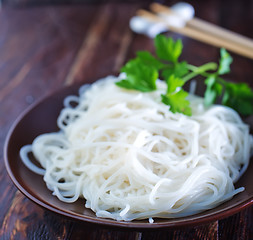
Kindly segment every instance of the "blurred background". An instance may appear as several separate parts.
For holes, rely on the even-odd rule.
[[[102,0],[1,0],[2,5],[7,6],[30,6],[39,5],[58,4],[82,4],[93,3],[120,2],[137,2],[139,1],[131,0],[124,0],[126,1],[118,0],[108,0],[110,1]],[[144,0],[143,2],[145,2]],[[147,0],[146,2],[148,2]]]

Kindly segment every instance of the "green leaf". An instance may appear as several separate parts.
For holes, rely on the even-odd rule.
[[[191,115],[191,110],[189,101],[186,99],[188,95],[182,88],[186,82],[200,76],[205,77],[206,90],[204,94],[204,100],[205,106],[209,106],[217,101],[217,99],[221,99],[223,104],[233,108],[242,114],[246,115],[253,114],[253,93],[249,86],[243,83],[237,84],[226,81],[219,76],[230,72],[230,66],[232,62],[232,58],[228,52],[223,48],[220,51],[220,57],[219,66],[215,63],[207,63],[199,67],[189,64],[185,61],[179,61],[179,58],[182,52],[183,46],[181,40],[174,41],[174,40],[163,35],[157,35],[154,41],[156,56],[153,56],[149,51],[139,51],[136,58],[128,62],[121,70],[121,71],[126,73],[126,78],[116,83],[120,87],[128,89],[134,89],[143,92],[148,92],[156,90],[156,81],[160,76],[166,81],[167,87],[166,93],[161,95],[162,97],[162,102],[170,106],[170,110],[173,112],[179,112],[187,115]]]
[[[188,92],[184,91],[182,88],[185,82],[181,79],[173,75],[170,75],[166,82],[167,82],[167,91],[165,95],[161,95],[163,103],[170,106],[170,110],[174,113],[178,112],[187,115],[191,115],[191,113],[190,102],[185,98],[188,96]]]
[[[134,89],[143,92],[149,92],[155,90],[156,90],[156,81],[158,78],[158,72],[155,68],[148,66],[144,64],[138,59],[133,59],[128,62],[121,70],[121,71],[126,73],[127,77],[124,79],[116,83],[117,86],[129,89]]]
[[[221,56],[219,64],[218,71],[217,73],[220,75],[222,75],[230,72],[230,64],[231,64],[233,60],[229,53],[223,48],[221,48],[220,53]]]
[[[175,75],[177,77],[182,77],[188,73],[189,72],[187,62],[185,61],[183,61],[172,65],[166,66],[168,67],[163,70],[162,71],[162,76],[165,80],[166,79],[172,75]]]
[[[205,81],[205,83],[207,86],[206,90],[204,94],[204,102],[205,106],[209,106],[215,103],[216,100],[218,96],[220,96],[222,93],[222,85],[216,81],[216,76],[215,74],[211,74]]]
[[[253,114],[253,92],[250,88],[246,83],[235,83],[227,82],[225,86],[224,94],[222,100],[222,104],[223,104],[230,107],[234,109],[238,112],[243,115],[249,115]]]
[[[157,55],[160,59],[170,61],[174,63],[176,63],[177,62],[180,55],[181,55],[183,46],[181,40],[174,41],[172,38],[166,38],[166,36],[162,35],[157,35],[154,41]]]
[[[175,93],[173,92],[177,91],[177,89],[182,87],[183,86],[185,82],[180,78],[177,77],[173,75],[170,75],[168,79],[166,80],[167,84],[167,93]]]
[[[192,112],[191,113],[190,102],[185,98],[188,96],[188,92],[184,91],[185,90],[181,90],[172,94],[161,95],[163,103],[170,106],[170,111],[174,112],[172,113],[178,113],[176,112],[182,113],[186,115],[191,116]]]
[[[137,90],[135,86],[135,84],[130,82],[129,79],[124,79],[120,81],[115,83],[116,85],[122,88],[129,89],[129,90],[133,89]]]
[[[150,66],[158,70],[163,69],[161,68],[165,67],[165,64],[162,63],[157,59],[150,53],[147,51],[138,51],[137,54],[137,58],[144,64],[148,66]]]

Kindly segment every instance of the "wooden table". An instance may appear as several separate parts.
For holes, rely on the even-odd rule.
[[[253,239],[253,207],[248,208],[230,217],[201,226],[191,228],[146,232],[138,232],[107,229],[70,220],[41,208],[22,195],[12,183],[5,169],[3,157],[3,146],[8,130],[19,114],[31,104],[47,94],[63,85],[95,79],[112,74],[117,74],[123,63],[128,59],[134,56],[136,50],[147,49],[152,50],[152,40],[144,36],[132,33],[128,26],[129,20],[139,8],[148,6],[147,2],[130,1],[129,3],[115,3],[47,6],[20,8],[4,8],[0,10],[0,146],[0,239],[161,239]],[[195,7],[197,17],[204,19],[249,37],[253,39],[253,6],[250,0],[241,1],[233,0],[228,1],[209,0],[205,1],[187,1]],[[217,61],[219,54],[219,49],[173,33],[167,35],[176,38],[181,37],[184,44],[184,52],[182,57],[194,64],[198,65],[211,61]],[[232,72],[228,77],[233,80],[240,81],[247,81],[253,88],[253,61],[233,53],[234,62],[232,66]],[[167,4],[172,4],[176,1],[168,1]]]

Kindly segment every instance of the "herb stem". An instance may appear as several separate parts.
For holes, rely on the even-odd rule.
[[[186,82],[193,78],[194,77],[198,75],[203,75],[206,71],[215,70],[217,69],[217,64],[212,62],[205,64],[199,67],[193,66],[195,65],[187,64],[188,69],[191,71],[193,71],[184,77],[183,78],[184,81]]]
[[[186,76],[182,78],[184,82],[186,82],[193,78],[194,77],[200,74],[197,72],[192,72],[186,75]]]

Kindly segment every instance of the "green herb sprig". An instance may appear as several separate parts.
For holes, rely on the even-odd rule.
[[[117,86],[128,89],[132,89],[144,92],[150,92],[157,89],[156,82],[158,78],[163,79],[167,85],[167,91],[161,95],[161,101],[165,104],[170,106],[170,110],[174,113],[178,112],[190,116],[192,113],[189,100],[187,100],[188,92],[183,89],[184,84],[198,76],[203,76],[206,87],[204,95],[204,102],[207,107],[213,104],[220,98],[222,104],[230,107],[234,109],[242,115],[249,115],[253,114],[253,92],[249,86],[245,83],[235,83],[224,80],[222,76],[230,72],[230,65],[232,62],[232,58],[228,52],[222,47],[220,51],[220,60],[218,64],[213,62],[208,63],[198,67],[190,64],[185,61],[178,61],[183,49],[183,45],[181,40],[174,41],[174,40],[163,35],[159,35],[154,39],[155,51],[155,55],[153,55],[147,51],[141,51],[137,52],[137,57],[129,61],[120,70],[126,74],[126,78],[115,83]]]

